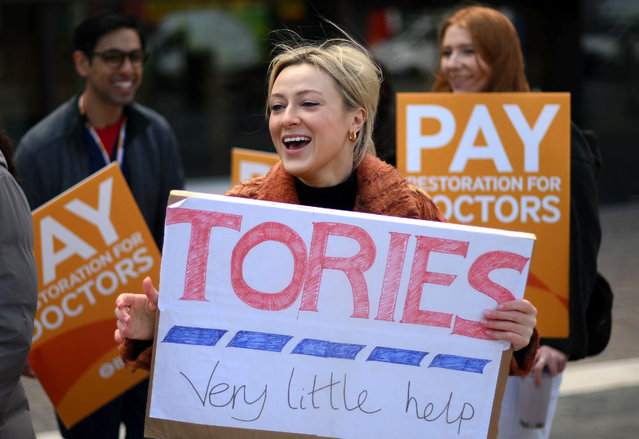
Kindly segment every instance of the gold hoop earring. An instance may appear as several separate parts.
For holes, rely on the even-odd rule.
[[[352,142],[353,144],[357,139],[358,134],[357,132],[353,132],[348,134],[348,140]]]

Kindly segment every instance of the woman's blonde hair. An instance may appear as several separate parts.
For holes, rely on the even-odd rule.
[[[529,92],[529,85],[525,77],[523,56],[521,51],[519,37],[511,21],[502,13],[492,8],[480,6],[469,6],[458,11],[444,22],[440,32],[440,51],[446,30],[452,25],[456,25],[467,30],[470,34],[477,54],[491,67],[492,74],[485,91],[496,92]],[[441,65],[431,91],[444,92],[452,91],[451,85],[441,71]]]
[[[366,113],[366,118],[354,144],[354,168],[359,165],[367,153],[375,155],[375,149],[372,137],[382,78],[381,70],[364,47],[349,38],[333,38],[318,43],[306,41],[294,43],[278,43],[275,48],[276,54],[269,64],[267,97],[271,95],[273,85],[277,77],[285,68],[293,65],[308,64],[317,67],[333,78],[338,90],[343,97],[345,107],[352,110],[360,108],[364,109]],[[269,115],[268,101],[265,114]]]

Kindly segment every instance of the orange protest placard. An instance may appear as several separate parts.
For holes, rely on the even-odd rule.
[[[160,254],[117,164],[113,164],[96,173],[33,212],[35,254],[38,267],[38,303],[30,361],[42,385],[65,425],[70,427],[148,376],[140,370],[134,374],[124,368],[113,338],[115,328],[114,301],[119,292],[142,292],[142,278],[148,275],[157,281],[159,277]]]
[[[569,323],[569,255],[570,187],[570,95],[566,93],[480,93],[476,94],[400,93],[397,97],[397,167],[409,180],[429,193],[450,222],[534,233],[537,241],[525,296],[539,309],[538,326],[543,337],[568,337]]]
[[[232,148],[231,155],[231,186],[235,186],[236,184],[254,177],[266,174],[273,165],[279,161],[279,156],[275,153],[266,152],[239,148]]]

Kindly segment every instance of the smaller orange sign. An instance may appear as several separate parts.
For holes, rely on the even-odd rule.
[[[275,153],[266,152],[239,148],[232,148],[231,153],[231,187],[239,183],[258,176],[266,174],[274,164],[279,161],[279,156]]]
[[[115,328],[114,304],[116,296],[121,292],[142,293],[142,279],[148,275],[157,281],[159,277],[160,254],[118,165],[113,163],[86,179],[33,212],[35,254],[38,267],[38,303],[30,361],[43,387],[65,425],[69,428],[149,375],[141,371],[133,374],[124,368],[113,335]]]

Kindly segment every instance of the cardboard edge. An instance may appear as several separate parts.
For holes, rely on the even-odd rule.
[[[182,200],[188,198],[192,196],[201,196],[202,194],[195,192],[183,190],[171,190],[170,193],[168,201],[168,205],[170,205]]]
[[[152,432],[158,436],[149,436],[156,438],[174,438],[197,439],[331,439],[312,435],[306,435],[276,431],[252,430],[227,427],[223,427],[203,425],[153,418],[151,418],[146,421],[154,426]],[[145,430],[145,437],[148,433],[147,428]]]
[[[501,411],[503,398],[507,382],[509,375],[510,365],[513,353],[512,347],[509,349],[504,351],[502,355],[498,379],[493,400],[493,404],[487,437],[487,439],[496,439],[498,436],[498,427]]]
[[[149,383],[147,395],[147,401],[145,414],[144,437],[158,438],[162,437],[157,435],[161,433],[161,430],[156,430],[154,422],[150,421],[154,418],[150,418],[150,409],[152,392],[154,379],[155,361],[156,357],[154,354],[157,348],[158,332],[160,316],[160,312],[158,308],[156,311],[156,317],[152,349],[151,367],[149,377]]]

